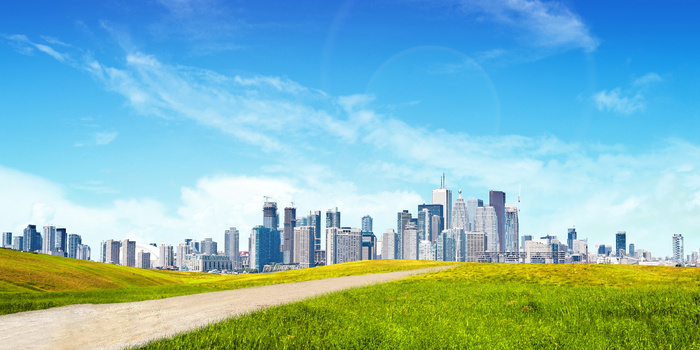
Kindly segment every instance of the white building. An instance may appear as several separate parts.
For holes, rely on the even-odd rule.
[[[192,247],[193,246],[187,243],[179,243],[177,247],[177,249],[175,257],[175,262],[176,260],[175,266],[179,269],[181,269],[184,265],[184,260],[186,255],[194,253],[193,252]]]
[[[238,269],[242,268],[239,250],[239,232],[235,227],[231,227],[227,230],[225,230],[224,237],[224,251],[226,256],[230,257],[233,262],[234,269]]]
[[[298,263],[302,268],[315,267],[315,252],[314,248],[315,244],[315,227],[311,226],[300,226],[298,227],[294,227],[293,234],[293,239],[294,243],[293,246],[293,263]]]
[[[383,235],[382,242],[382,259],[395,259],[395,251],[396,237],[396,233],[394,229],[387,229]]]
[[[673,262],[676,264],[684,264],[684,240],[682,234],[674,234],[672,241],[673,247],[672,245],[673,253]]]
[[[491,252],[498,252],[499,250],[498,221],[496,212],[493,206],[476,207],[476,227],[474,231],[485,233],[485,250]]]
[[[402,258],[405,259],[418,260],[418,249],[419,243],[417,226],[412,223],[408,223],[403,231],[403,237],[402,241],[403,245],[402,250]]]
[[[525,263],[565,263],[566,256],[566,252],[562,244],[561,245],[557,239],[533,239],[525,242]]]
[[[327,246],[326,253],[326,265],[337,264],[347,262],[362,260],[361,254],[362,240],[361,229],[357,228],[342,227],[342,228],[331,227],[326,229],[327,238],[326,239]]]
[[[434,260],[433,243],[429,240],[422,240],[419,244],[419,255],[418,259],[421,260]]]
[[[86,260],[90,260],[91,258],[91,250],[89,246],[85,244],[78,244],[77,248],[76,257],[77,259]]]
[[[466,249],[465,258],[465,262],[478,262],[479,257],[483,255],[485,250],[485,236],[483,232],[470,231],[465,234],[466,238],[465,251]]]
[[[167,267],[174,266],[174,258],[173,249],[172,245],[166,244],[161,244],[159,251],[159,258],[158,267]]]
[[[444,227],[451,227],[452,196],[451,191],[445,188],[444,174],[441,183],[441,187],[432,191],[432,204],[441,204],[443,207],[443,219]]]
[[[504,251],[507,252],[519,252],[519,225],[518,210],[516,206],[507,204],[505,206],[505,217],[504,240],[505,238]]]
[[[229,257],[221,255],[201,254],[189,254],[184,257],[184,269],[188,271],[197,272],[209,272],[217,269],[219,272],[226,271],[233,271],[233,262]]]
[[[467,208],[465,201],[461,196],[461,188],[458,192],[459,196],[456,200],[454,206],[452,210],[452,220],[450,228],[459,228],[465,231],[469,231],[469,220]]]
[[[151,264],[150,265],[151,254],[148,252],[144,252],[143,250],[139,250],[137,254],[136,255],[136,267],[141,268],[149,269]]]
[[[135,250],[136,246],[136,242],[126,239],[121,242],[120,255],[119,260],[121,265],[125,266],[136,267],[136,252]]]

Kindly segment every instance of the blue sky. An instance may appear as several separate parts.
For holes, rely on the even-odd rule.
[[[659,5],[636,2],[481,0],[338,2],[136,1],[88,2],[8,1],[0,2],[0,162],[0,230],[18,234],[27,223],[63,225],[96,248],[99,241],[110,238],[174,244],[187,238],[223,240],[223,230],[236,225],[246,239],[251,227],[261,223],[263,195],[269,195],[283,207],[293,201],[300,213],[339,206],[345,226],[359,227],[362,215],[374,216],[376,234],[395,226],[395,212],[428,202],[444,171],[449,189],[486,200],[490,189],[506,191],[508,203],[517,204],[517,190],[522,186],[521,234],[564,236],[573,224],[593,249],[596,244],[614,244],[614,232],[627,230],[628,241],[656,256],[670,255],[672,234],[684,234],[687,253],[700,247],[700,149],[699,145],[700,83],[697,5],[676,0]]]

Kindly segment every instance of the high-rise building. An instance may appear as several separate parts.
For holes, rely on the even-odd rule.
[[[493,207],[496,215],[497,221],[497,225],[498,233],[497,231],[498,243],[496,251],[501,252],[505,252],[505,210],[506,196],[504,192],[500,191],[493,191],[493,190],[489,192],[489,206]]]
[[[419,220],[421,215],[424,210],[428,210],[428,214],[423,214],[425,217],[425,226],[426,226],[424,235],[426,240],[430,240],[433,242],[435,242],[440,232],[445,228],[445,224],[443,216],[444,208],[442,204],[424,204],[418,205]],[[419,226],[419,232],[422,231]],[[439,217],[436,219],[435,217]]]
[[[419,242],[417,228],[415,224],[409,222],[403,229],[402,234],[403,238],[402,239],[403,248],[402,255],[402,259],[406,259],[417,260],[419,251]]]
[[[447,229],[442,231],[438,237],[436,248],[436,260],[441,261],[457,261],[456,250],[457,252],[457,240],[455,236],[456,231],[451,229]]]
[[[167,267],[174,266],[174,257],[173,246],[169,244],[161,244],[160,248],[159,249],[159,254],[160,254],[158,266],[163,267]]]
[[[466,232],[469,228],[469,221],[467,207],[465,200],[461,197],[462,190],[458,190],[459,196],[456,200],[453,208],[451,216],[452,220],[450,228],[460,228]]]
[[[90,260],[91,258],[91,249],[88,245],[84,244],[78,244],[77,248],[76,257],[77,259],[84,260]]]
[[[102,262],[110,264],[119,265],[120,263],[119,256],[121,243],[118,241],[110,239],[111,240],[104,241],[103,244],[102,258]]]
[[[23,251],[24,249],[24,237],[22,236],[16,236],[15,238],[14,236],[13,242],[12,249],[20,251]]]
[[[326,227],[327,229],[332,227],[339,228],[341,227],[341,218],[340,211],[339,213],[337,206],[336,208],[328,209],[326,213]]]
[[[30,224],[24,229],[23,234],[23,250],[26,251],[31,252],[42,251],[42,240],[41,233],[37,232],[36,225],[32,225]]]
[[[395,259],[403,259],[404,231],[406,226],[411,222],[412,216],[407,209],[402,211],[403,212],[398,212],[397,217],[397,237],[396,246]]]
[[[200,252],[201,254],[212,255],[218,255],[218,244],[211,238],[206,238],[200,242]]]
[[[476,213],[476,227],[475,231],[485,233],[485,250],[489,252],[498,252],[499,247],[498,222],[498,218],[494,207],[490,206],[486,206],[482,207],[478,207]]]
[[[284,212],[284,218],[283,239],[282,243],[281,250],[283,254],[283,262],[286,264],[293,263],[291,262],[296,261],[293,256],[294,252],[294,229],[296,226],[296,207],[285,207]]]
[[[442,215],[444,227],[451,227],[452,196],[451,191],[445,188],[445,178],[444,173],[441,180],[441,187],[432,191],[432,204],[439,204],[443,206],[443,215]]]
[[[680,234],[674,234],[672,241],[673,259],[674,263],[684,265],[684,237]]]
[[[136,267],[140,268],[149,269],[150,267],[150,253],[148,252],[144,252],[143,250],[139,250],[137,254],[136,255]]]
[[[121,245],[119,261],[121,265],[125,266],[136,267],[136,242],[126,239],[121,242]]]
[[[577,233],[575,229],[576,228],[570,228],[568,229],[567,238],[567,242],[568,250],[571,251],[573,250],[573,240],[576,240],[577,238]]]
[[[364,215],[366,216],[362,217],[362,224],[361,226],[362,232],[373,232],[373,220],[371,216],[369,215]]]
[[[466,206],[467,208],[468,226],[467,231],[476,231],[476,211],[478,207],[484,207],[483,200],[475,198],[471,198],[467,200]]]
[[[615,238],[616,244],[615,255],[619,257],[620,257],[624,256],[627,247],[626,244],[626,231],[618,231],[616,234],[616,240]]]
[[[544,237],[540,239],[530,240],[525,242],[524,251],[525,249],[525,263],[554,263],[556,264],[565,263],[566,254],[563,249],[563,245],[555,238],[550,238]],[[553,235],[548,237],[554,237]]]
[[[393,229],[387,229],[383,235],[382,240],[382,259],[395,259],[397,235]]]
[[[67,255],[68,257],[76,259],[77,258],[78,250],[78,245],[82,244],[82,239],[80,235],[76,234],[71,234],[69,235],[68,236],[68,244]]]
[[[521,238],[521,250],[523,250],[526,241],[531,240],[533,239],[532,235],[523,235]]]
[[[55,249],[56,227],[52,225],[47,225],[43,227],[43,231],[42,254],[50,254]]]
[[[12,232],[3,232],[2,235],[2,247],[7,248],[11,248],[12,246]]]
[[[471,232],[466,232],[465,237],[466,242],[465,247],[465,262],[478,262],[479,257],[484,254],[485,240],[485,236],[483,232],[469,231]]]
[[[176,249],[175,262],[175,266],[180,270],[182,270],[182,267],[185,266],[185,257],[190,254],[192,254],[192,245],[191,245],[187,243],[179,243]]]
[[[242,268],[240,256],[239,251],[239,232],[235,227],[231,227],[227,230],[225,230],[224,237],[224,249],[225,255],[229,257],[232,260],[234,269],[240,269]]]
[[[635,245],[632,243],[629,244],[629,249],[628,254],[633,257],[635,257]]]
[[[373,232],[369,231],[362,231],[362,250],[361,254],[362,260],[377,260],[377,249],[376,251],[377,242],[376,237]]]
[[[353,228],[345,227],[339,228],[331,227],[326,230],[326,256],[327,260],[326,265],[337,264],[347,262],[362,260],[362,234],[360,228]]]
[[[505,252],[519,252],[519,225],[518,210],[516,206],[506,204],[505,211],[505,244],[504,246]]]
[[[315,251],[323,250],[321,248],[321,211],[311,211],[308,217],[308,225],[314,227],[315,237]]]
[[[63,252],[65,257],[67,254],[67,246],[68,244],[67,239],[68,237],[66,228],[58,228],[56,229],[55,238],[55,244],[53,250],[57,252]]]
[[[421,240],[419,243],[419,254],[418,259],[421,260],[433,260],[435,259],[433,249],[433,244],[431,241],[427,240]]]
[[[277,202],[271,202],[265,201],[263,209],[263,226],[269,229],[274,230],[278,230],[279,224],[279,217],[277,211]]]
[[[280,235],[279,231],[262,226],[257,226],[252,229],[251,233],[249,253],[250,255],[250,267],[262,272],[264,265],[274,263],[282,263],[282,258],[280,250]]]
[[[314,248],[315,240],[314,226],[301,226],[294,228],[293,244],[294,251],[292,255],[293,259],[292,263],[298,263],[302,268],[315,267],[315,252]]]

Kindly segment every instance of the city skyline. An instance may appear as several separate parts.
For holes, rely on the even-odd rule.
[[[562,237],[572,226],[592,244],[611,244],[610,233],[626,230],[632,242],[660,257],[673,255],[667,237],[681,233],[687,252],[700,248],[700,200],[698,120],[699,49],[693,43],[700,26],[693,17],[695,5],[682,3],[661,7],[622,1],[605,7],[587,2],[526,1],[362,2],[281,4],[276,10],[262,4],[230,4],[214,1],[123,2],[116,4],[56,4],[48,1],[11,1],[0,3],[0,90],[0,146],[5,151],[0,159],[0,231],[20,234],[27,224],[64,226],[95,250],[101,240],[112,237],[140,242],[165,242],[172,234],[201,240],[237,226],[243,243],[259,221],[260,205],[265,195],[279,204],[280,211],[294,202],[300,217],[310,212],[338,207],[347,226],[360,227],[362,216],[371,215],[376,236],[395,226],[396,213],[423,203],[431,203],[431,192],[441,186],[440,174],[446,173],[446,189],[489,202],[489,190],[506,192],[505,204],[518,205],[521,235]],[[522,203],[514,200],[522,185]]]

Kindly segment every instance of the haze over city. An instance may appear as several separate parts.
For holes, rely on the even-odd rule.
[[[637,2],[595,3],[576,1],[427,1],[230,3],[221,1],[118,1],[106,3],[22,1],[0,2],[0,131],[0,194],[0,230],[19,234],[27,224],[65,226],[95,249],[107,238],[174,244],[185,238],[222,240],[224,230],[235,225],[241,232],[242,250],[252,227],[261,224],[264,196],[284,207],[293,202],[300,214],[337,207],[342,213],[343,226],[359,227],[363,216],[372,215],[376,234],[396,226],[396,213],[431,201],[431,191],[439,187],[443,171],[450,191],[487,200],[490,189],[507,193],[506,202],[519,205],[520,235],[565,237],[568,228],[575,226],[592,251],[595,244],[613,245],[616,231],[627,231],[627,240],[657,256],[671,256],[671,236],[683,234],[687,253],[699,249],[700,199],[698,112],[699,53],[694,5],[674,1],[662,7]]]

